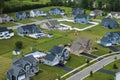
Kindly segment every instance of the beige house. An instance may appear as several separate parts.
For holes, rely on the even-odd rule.
[[[42,25],[40,26],[41,28],[50,30],[57,29],[60,27],[60,23],[56,20],[49,20],[40,24]]]
[[[87,51],[91,50],[92,46],[92,41],[91,40],[80,37],[75,41],[74,40],[70,47],[70,52],[76,55],[78,55],[83,52],[89,52]]]

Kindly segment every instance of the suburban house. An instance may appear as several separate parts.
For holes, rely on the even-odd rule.
[[[14,33],[12,29],[8,29],[5,27],[1,27],[0,30],[0,39],[7,39],[12,37],[13,35],[14,37]]]
[[[115,28],[119,26],[119,23],[117,21],[113,20],[110,18],[106,18],[102,19],[102,26],[106,28],[113,29],[111,28]]]
[[[83,14],[78,14],[78,15],[74,17],[74,23],[87,24],[88,22],[89,17],[87,15]]]
[[[115,80],[120,80],[120,70],[119,68],[115,75]]]
[[[39,10],[40,12],[40,16],[47,16],[47,12],[44,10]]]
[[[28,14],[27,15],[26,17],[26,12],[20,11],[21,12],[16,12],[16,19],[18,20],[22,20],[27,18]]]
[[[43,16],[47,16],[47,14],[45,10],[41,10],[33,9],[35,10],[31,10],[30,13],[30,17],[36,17]]]
[[[107,17],[119,19],[120,17],[120,12],[112,12],[108,14]]]
[[[34,24],[27,24],[29,25],[24,25],[17,28],[18,35],[23,36],[28,36],[36,39],[46,37],[50,38],[54,36],[51,34],[47,34],[42,31],[38,28],[39,27]]]
[[[49,12],[50,15],[65,15],[65,10],[64,9],[56,8],[51,8]]]
[[[38,61],[32,56],[26,56],[28,57],[24,57],[20,59],[17,59],[13,60],[13,62],[12,67],[8,70],[6,74],[7,80],[30,80],[30,76],[31,77],[35,75],[39,72]]]
[[[103,16],[104,12],[101,10],[94,10],[90,12],[90,16],[92,17],[97,16]]]
[[[60,27],[60,23],[56,20],[49,20],[40,24],[42,25],[39,27],[50,30],[57,29]]]
[[[25,57],[28,56],[32,55],[35,59],[36,58],[37,61],[38,59],[39,63],[40,61],[41,63],[46,55],[44,52],[34,51],[36,52],[32,52],[26,55],[25,56]]]
[[[100,41],[100,44],[103,46],[111,46],[115,44],[120,44],[120,32],[108,32],[105,36],[104,35]]]
[[[74,17],[77,15],[82,14],[84,14],[84,9],[82,8],[72,8],[72,12],[71,16]]]
[[[48,53],[45,57],[44,60],[44,64],[51,65],[49,66],[54,66],[62,62],[63,64],[64,62],[65,61],[69,59],[69,52],[65,47],[59,46],[54,46]]]
[[[10,16],[9,16],[6,14],[0,14],[0,23],[6,23],[14,21],[14,18]]]
[[[40,34],[42,37],[42,34],[39,33],[43,33],[41,31],[35,24],[30,24],[28,25],[24,25],[17,28],[18,35],[23,36],[27,36],[35,38],[39,37],[38,33],[39,34]]]
[[[30,12],[25,12],[26,14],[26,18],[30,18]]]
[[[70,49],[70,52],[76,55],[80,55],[80,53],[85,52],[89,52],[92,48],[92,41],[88,39],[83,38],[81,37],[80,39],[80,37],[75,41],[73,41],[71,45],[69,51]]]

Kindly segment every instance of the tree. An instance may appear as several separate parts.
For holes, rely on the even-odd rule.
[[[98,9],[102,9],[102,2],[100,0],[98,3]]]
[[[118,68],[116,64],[113,64],[113,69],[118,69]]]
[[[16,49],[22,49],[23,47],[23,42],[22,41],[18,41],[15,43]]]
[[[90,71],[90,77],[94,76],[93,75],[93,71]]]
[[[81,0],[81,7],[85,9],[89,8],[88,7],[88,0]]]

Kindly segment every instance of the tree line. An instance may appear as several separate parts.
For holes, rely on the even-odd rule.
[[[85,9],[97,9],[109,11],[120,11],[120,0],[51,0],[51,4],[54,6],[61,6],[74,7],[81,7]]]
[[[74,7],[81,7],[85,9],[91,9],[89,10],[98,9],[107,11],[111,12],[109,11],[120,11],[120,0],[49,0],[51,1],[45,4],[41,4],[39,1],[39,0],[30,0],[33,1],[37,2],[38,1],[38,4],[26,3],[23,2],[23,0],[0,0],[0,13],[6,13],[19,11],[31,9],[46,7],[51,6],[59,6]]]

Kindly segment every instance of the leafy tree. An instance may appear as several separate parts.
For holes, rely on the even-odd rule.
[[[118,68],[116,64],[113,64],[113,69],[118,69]]]
[[[90,77],[93,77],[93,71],[90,71]]]
[[[21,41],[17,41],[15,44],[16,48],[18,49],[22,49],[23,47],[23,42]]]

